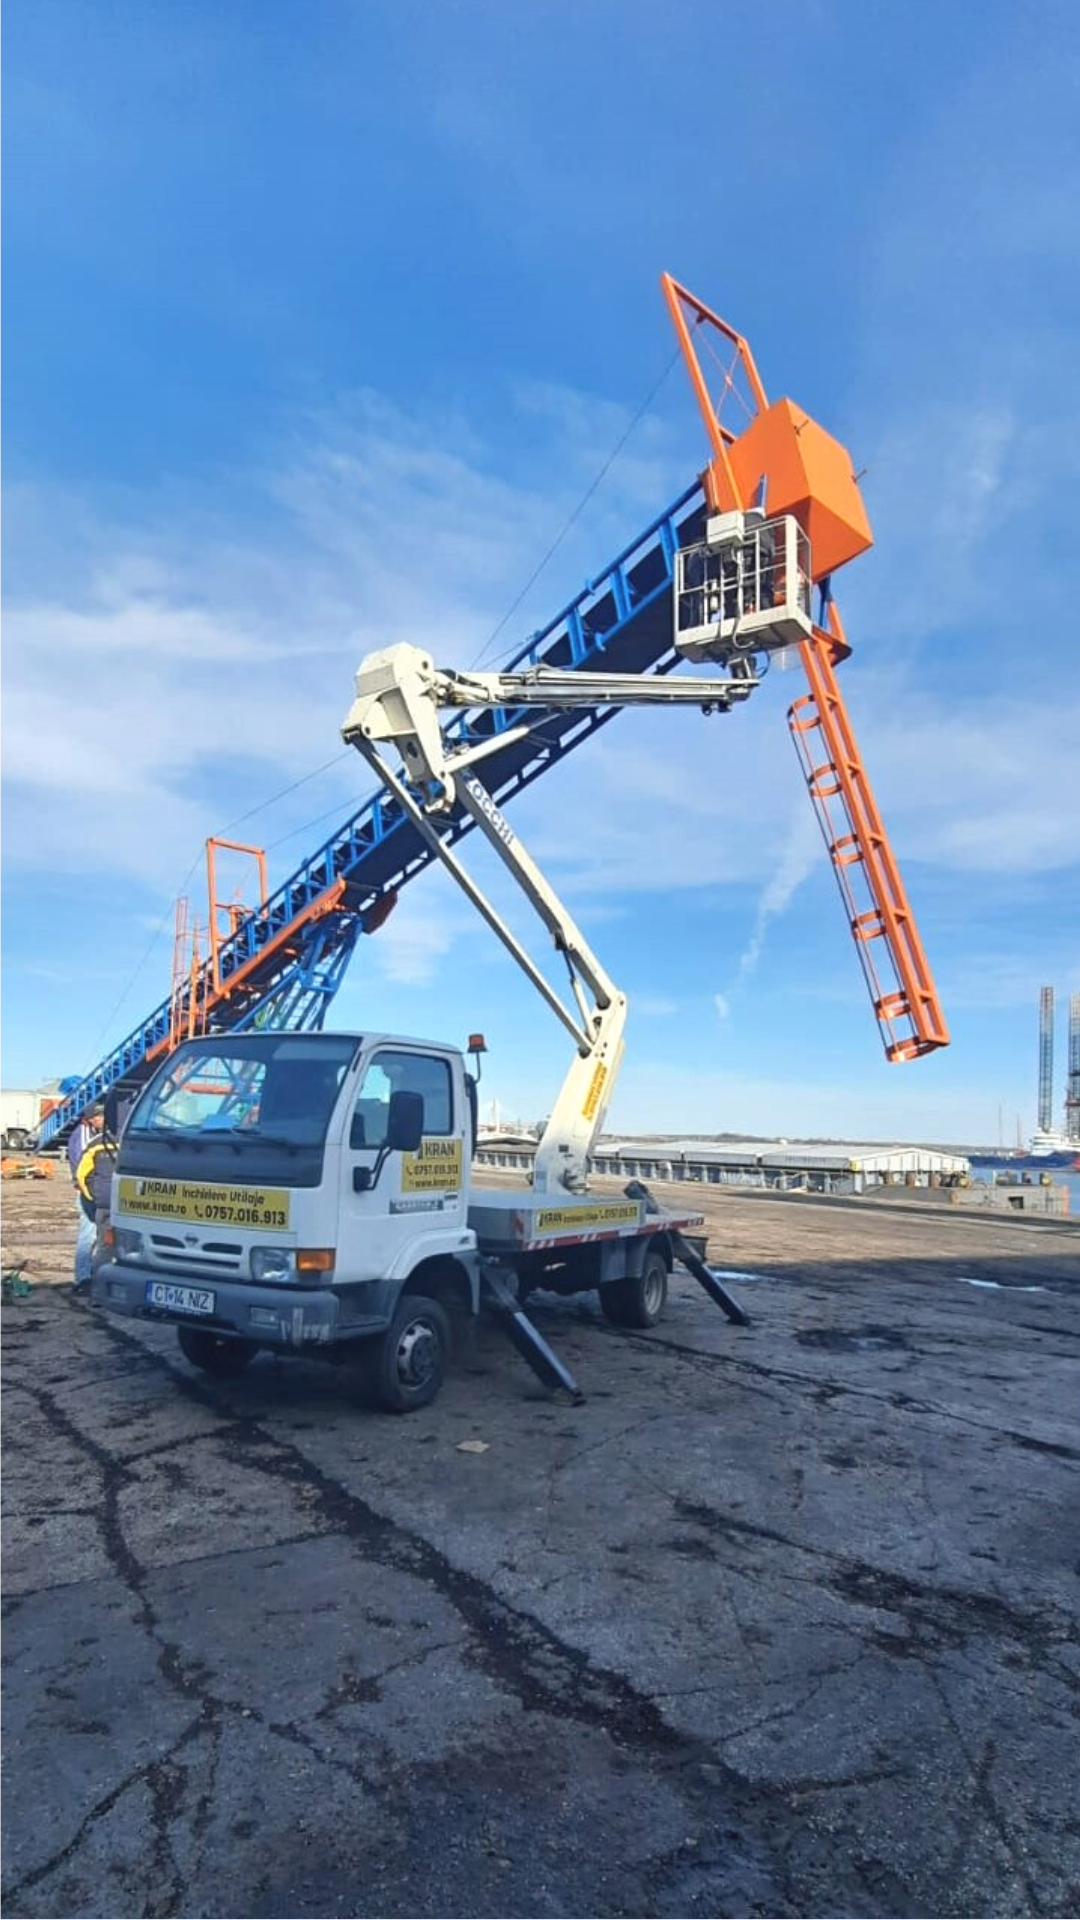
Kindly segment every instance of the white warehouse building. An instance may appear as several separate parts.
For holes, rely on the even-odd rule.
[[[921,1146],[777,1141],[718,1142],[698,1139],[624,1139],[601,1139],[590,1162],[594,1171],[619,1177],[833,1193],[859,1193],[885,1186],[935,1187],[961,1185],[971,1173],[967,1158]],[[482,1164],[526,1171],[532,1159],[531,1150],[518,1138],[488,1134],[481,1138],[476,1159]]]

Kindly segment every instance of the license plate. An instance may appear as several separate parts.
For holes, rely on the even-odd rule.
[[[147,1305],[182,1313],[196,1315],[208,1315],[214,1312],[217,1297],[213,1291],[179,1284],[151,1281],[146,1284],[145,1299]]]

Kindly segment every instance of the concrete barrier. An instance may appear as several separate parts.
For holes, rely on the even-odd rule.
[[[949,1191],[950,1205],[991,1210],[998,1213],[1021,1213],[1044,1216],[1065,1216],[1069,1214],[1070,1188],[1063,1184],[993,1184],[976,1182],[966,1187],[954,1188]]]

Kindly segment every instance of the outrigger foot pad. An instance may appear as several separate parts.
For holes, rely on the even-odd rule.
[[[522,1357],[549,1391],[567,1393],[576,1405],[583,1403],[585,1398],[573,1375],[544,1339],[503,1282],[489,1272],[484,1277],[484,1287],[499,1322]]]

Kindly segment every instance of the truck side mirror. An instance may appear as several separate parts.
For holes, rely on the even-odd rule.
[[[424,1124],[424,1099],[419,1093],[402,1090],[391,1093],[387,1117],[386,1136],[372,1168],[356,1166],[353,1170],[353,1188],[355,1192],[368,1192],[376,1187],[388,1156],[393,1152],[415,1152],[422,1145]]]
[[[422,1143],[424,1127],[424,1101],[422,1095],[412,1091],[400,1090],[391,1094],[388,1113],[386,1146],[389,1151],[416,1152]]]

